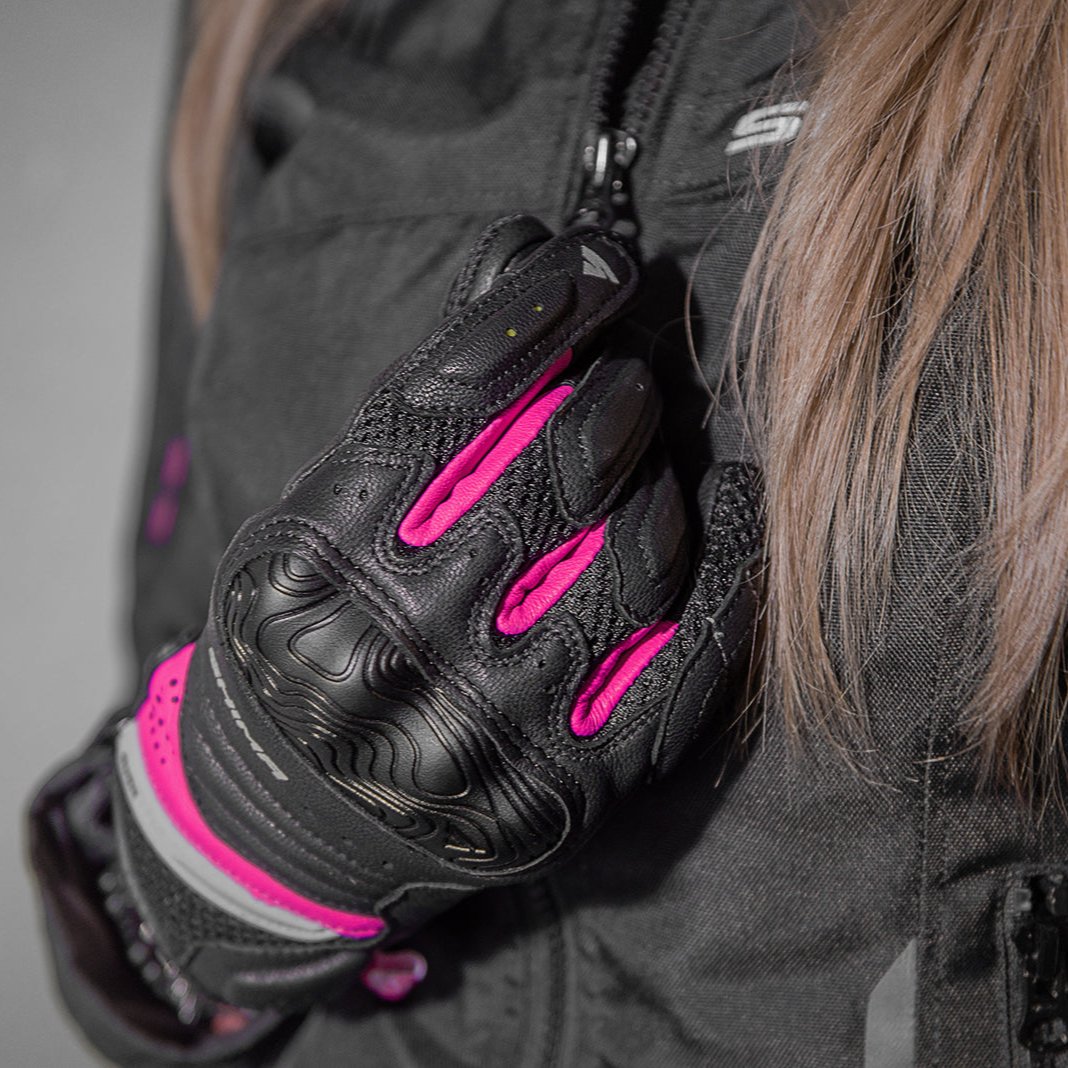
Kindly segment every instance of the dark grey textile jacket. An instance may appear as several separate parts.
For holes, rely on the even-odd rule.
[[[791,753],[777,718],[768,716],[744,760],[710,744],[668,780],[631,798],[570,866],[538,885],[484,893],[433,922],[411,942],[429,961],[428,978],[402,1003],[385,1005],[360,986],[278,1026],[254,1045],[213,1038],[191,1046],[140,1033],[93,993],[120,979],[98,974],[69,946],[50,905],[60,983],[75,1015],[104,1051],[120,1063],[399,1066],[812,1066],[1020,1068],[1068,1061],[1029,1052],[1016,1038],[1030,1003],[1056,1017],[1056,997],[1025,980],[1016,929],[1045,940],[1047,972],[1062,967],[1056,920],[1028,929],[1042,910],[1033,876],[1068,862],[1064,821],[1052,818],[1039,831],[1007,800],[977,791],[973,760],[960,754],[959,714],[974,663],[963,637],[972,608],[963,557],[982,494],[971,461],[954,447],[952,342],[978,344],[966,323],[955,325],[932,354],[909,468],[897,598],[869,671],[875,752],[866,781],[828,752]],[[240,522],[275,499],[291,473],[328,443],[376,374],[436,326],[451,281],[479,230],[498,216],[525,210],[558,227],[576,207],[591,95],[620,5],[594,0],[378,0],[361,3],[300,42],[275,73],[250,87],[248,126],[238,146],[232,216],[217,298],[206,326],[193,328],[173,247],[166,243],[160,320],[158,385],[137,554],[134,640],[138,657],[203,622],[214,565]],[[618,112],[641,142],[631,175],[649,286],[628,327],[643,340],[668,401],[666,429],[691,492],[709,459],[729,459],[739,440],[726,414],[704,427],[708,390],[723,365],[729,319],[769,195],[754,182],[754,161],[771,159],[797,131],[802,93],[783,71],[802,38],[789,0],[673,0],[650,47],[620,79]],[[698,376],[683,331],[686,281],[690,276]],[[42,796],[62,798],[69,769]]]

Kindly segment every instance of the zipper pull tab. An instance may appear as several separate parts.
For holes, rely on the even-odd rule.
[[[629,172],[638,152],[638,139],[625,131],[608,127],[589,131],[587,135],[583,152],[583,163],[585,178],[578,208],[570,221],[571,225],[596,227],[609,230],[628,238],[637,237],[638,225],[633,213]]]

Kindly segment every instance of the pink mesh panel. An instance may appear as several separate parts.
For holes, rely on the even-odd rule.
[[[570,723],[573,733],[581,737],[591,736],[601,729],[629,688],[677,630],[677,623],[670,621],[660,621],[637,631],[614,649],[603,659],[582,688],[572,709]]]
[[[279,882],[272,876],[242,856],[213,832],[201,815],[191,795],[181,758],[179,721],[189,666],[195,646],[190,643],[162,662],[150,677],[147,696],[136,714],[140,746],[151,784],[164,810],[184,837],[209,861],[260,900],[321,924],[347,937],[359,939],[373,937],[383,930],[384,922],[376,917],[342,911],[318,904]]]
[[[511,635],[522,633],[532,626],[567,592],[590,565],[604,544],[604,521],[592,527],[586,528],[535,562],[510,588],[503,599],[496,618],[497,628],[503,633]]]
[[[572,391],[571,386],[560,386],[539,397],[540,390],[569,365],[572,353],[569,349],[514,402],[489,422],[486,427],[445,466],[420,495],[399,526],[398,535],[407,545],[426,546],[436,540],[481,499],[506,468],[534,439],[553,413]]]

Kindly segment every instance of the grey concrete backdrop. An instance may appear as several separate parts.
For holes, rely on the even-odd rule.
[[[5,1068],[73,1068],[100,1063],[79,1042],[50,991],[23,855],[22,810],[27,794],[48,766],[80,743],[96,719],[123,699],[130,679],[123,641],[128,595],[126,556],[137,450],[144,426],[162,113],[176,0],[0,0],[0,498],[3,502],[0,583],[0,679],[0,1064]]]

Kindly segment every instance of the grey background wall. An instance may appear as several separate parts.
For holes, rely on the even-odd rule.
[[[0,5],[0,498],[2,505],[0,609],[0,950],[0,1064],[8,1068],[73,1068],[100,1063],[80,1043],[58,1008],[48,983],[35,910],[23,860],[22,813],[25,798],[46,767],[80,743],[95,719],[122,700],[130,680],[123,639],[128,596],[124,550],[130,531],[135,458],[144,423],[161,124],[176,0],[4,0]]]

